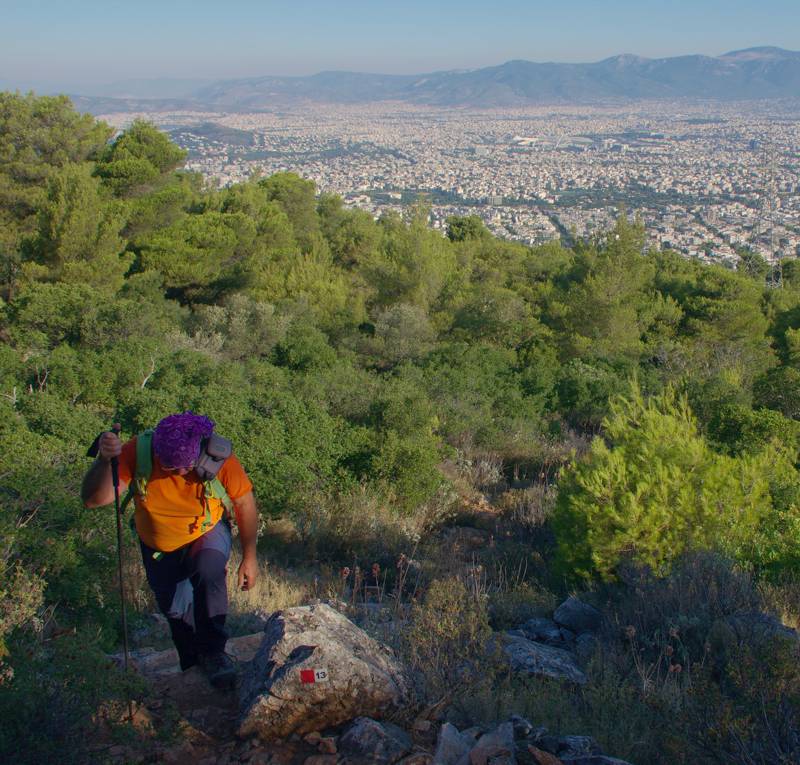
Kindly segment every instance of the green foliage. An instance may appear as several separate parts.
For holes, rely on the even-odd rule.
[[[97,155],[111,133],[111,128],[87,115],[79,115],[66,97],[41,97],[0,92],[0,258],[0,296],[8,297],[14,290],[27,239],[36,233],[39,211],[44,200],[48,181],[57,171],[81,164]]]
[[[687,592],[681,554],[694,548],[722,550],[763,578],[793,582],[800,563],[800,484],[796,467],[800,405],[800,299],[788,262],[782,290],[764,290],[762,263],[736,272],[688,261],[672,252],[644,253],[643,226],[622,216],[611,231],[569,251],[556,242],[534,248],[493,238],[476,216],[450,218],[446,237],[430,228],[425,204],[376,220],[289,172],[210,191],[198,175],[178,171],[186,155],[154,126],[138,120],[109,144],[112,129],[74,111],[67,99],[0,94],[0,499],[0,561],[6,576],[0,591],[0,647],[9,693],[0,697],[4,722],[0,750],[5,756],[26,727],[44,732],[29,759],[55,758],[110,692],[103,684],[76,680],[83,671],[98,676],[96,658],[118,639],[113,590],[113,512],[81,509],[78,494],[86,448],[97,432],[118,419],[129,436],[182,408],[213,417],[252,477],[261,512],[293,517],[309,555],[395,555],[426,537],[453,512],[455,492],[503,491],[496,503],[545,551],[555,531],[562,576],[616,576],[630,560],[646,565]],[[665,635],[640,625],[641,652],[617,645],[569,710],[560,685],[536,681],[513,684],[493,708],[518,700],[554,726],[571,720],[637,761],[675,755],[676,733],[647,737],[660,715],[672,715],[686,743],[696,734],[698,708],[679,679],[664,676],[660,694],[642,693],[635,681],[644,656],[662,672]],[[485,598],[456,580],[435,582],[414,612],[415,663],[431,672],[433,687],[447,691],[449,666],[474,700],[488,688],[472,682],[480,674],[498,680],[477,652],[487,630]],[[781,713],[774,686],[793,694],[793,676],[744,651],[740,659],[766,679],[751,692],[729,666],[698,676],[713,702],[716,751],[727,757],[736,730],[748,742],[767,734],[752,707],[758,693],[775,720]],[[516,616],[552,605],[546,595],[522,585],[492,603],[496,625],[513,627]],[[58,618],[91,648],[82,659],[68,642],[38,642],[57,605]],[[680,613],[682,648],[696,664],[707,636]],[[706,576],[710,600],[722,585]],[[631,376],[641,381],[622,397]]]
[[[754,404],[775,410],[787,417],[796,420],[800,420],[800,370],[794,367],[782,366],[770,370],[755,381],[753,388]]]
[[[447,231],[447,236],[451,241],[456,242],[485,238],[489,236],[489,232],[485,227],[480,217],[475,215],[465,216],[466,217],[452,216],[446,219]]]
[[[746,275],[759,283],[763,284],[770,269],[770,266],[764,257],[758,253],[749,249],[744,249],[739,252],[739,260],[736,265],[737,271]]]
[[[73,284],[79,283],[88,284],[112,293],[117,291],[122,285],[124,275],[130,265],[132,258],[122,256],[123,242],[119,235],[124,223],[118,211],[103,198],[99,181],[91,175],[91,165],[71,164],[56,172],[49,181],[46,199],[40,210],[38,239],[31,245],[37,257],[34,263],[43,265],[46,270],[44,274],[35,267],[31,269],[34,278],[39,275],[47,280]]]
[[[125,196],[142,194],[165,181],[167,175],[182,165],[187,154],[170,141],[168,137],[153,125],[143,120],[137,119],[109,146],[97,165],[97,173],[118,196]]]
[[[559,541],[559,556],[565,568],[587,576],[594,572],[610,579],[621,561],[630,559],[664,573],[685,550],[719,548],[748,559],[751,541],[758,533],[760,517],[768,517],[771,500],[762,460],[743,457],[737,459],[715,454],[700,434],[687,403],[670,390],[646,400],[635,383],[628,398],[619,397],[612,403],[610,416],[603,423],[606,438],[596,437],[586,460],[576,463],[562,480],[554,523]]]
[[[307,253],[312,250],[315,238],[319,231],[319,223],[316,213],[315,186],[313,182],[305,180],[293,173],[279,173],[258,182],[258,186],[263,190],[267,200],[277,202],[286,214],[291,224],[296,239],[302,252]]]
[[[13,683],[0,694],[0,710],[4,723],[0,728],[0,757],[3,761],[31,765],[53,760],[71,765],[78,765],[96,760],[97,730],[95,726],[105,717],[112,718],[103,721],[110,727],[123,718],[125,701],[129,693],[135,698],[143,695],[144,688],[112,666],[90,629],[75,635],[64,635],[43,645],[29,646],[19,654],[24,657],[18,664]]]
[[[163,275],[165,286],[187,296],[194,295],[220,277],[224,262],[233,256],[237,242],[236,232],[229,217],[218,213],[206,213],[201,215],[186,216],[168,228],[155,233],[142,243],[140,260],[143,270],[153,269]]]

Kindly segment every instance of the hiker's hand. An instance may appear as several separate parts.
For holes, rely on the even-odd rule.
[[[242,561],[238,569],[238,586],[240,590],[248,590],[254,587],[258,574],[258,564],[255,558],[246,557]]]
[[[107,431],[102,434],[98,443],[98,456],[108,463],[112,458],[120,456],[122,448],[122,444],[117,433],[111,431]],[[116,423],[114,427],[120,427]]]

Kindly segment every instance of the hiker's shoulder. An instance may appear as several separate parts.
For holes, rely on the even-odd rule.
[[[232,453],[225,461],[220,469],[219,478],[225,487],[231,499],[236,499],[245,494],[252,489],[252,484],[236,454]]]
[[[224,462],[220,469],[220,475],[234,476],[241,475],[246,475],[246,473],[243,466],[235,453],[232,453]]]

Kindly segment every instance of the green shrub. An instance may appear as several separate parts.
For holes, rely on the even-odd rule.
[[[620,562],[628,558],[662,572],[686,550],[716,548],[747,558],[761,518],[768,517],[771,497],[761,461],[744,457],[737,459],[716,454],[699,433],[685,398],[678,398],[671,389],[646,401],[635,382],[628,397],[619,396],[612,402],[611,413],[603,423],[606,438],[596,437],[586,458],[573,464],[562,479],[554,521],[563,569],[586,577],[595,572],[610,579]]]

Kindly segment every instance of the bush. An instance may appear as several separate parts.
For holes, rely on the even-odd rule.
[[[611,414],[603,422],[606,438],[595,437],[587,459],[574,463],[562,480],[554,520],[563,571],[588,577],[594,573],[611,580],[619,564],[627,558],[664,573],[686,549],[719,549],[744,558],[752,557],[761,519],[770,517],[771,499],[763,462],[743,457],[738,459],[716,454],[699,433],[685,398],[678,398],[671,389],[646,401],[635,382],[628,397],[617,397],[611,404]]]
[[[469,591],[462,580],[453,577],[432,581],[422,602],[414,605],[411,615],[411,622],[406,638],[406,652],[411,665],[424,680],[427,697],[433,702],[445,696],[453,698],[465,693],[466,688],[487,677],[487,642],[491,634],[485,595],[474,588]]]

